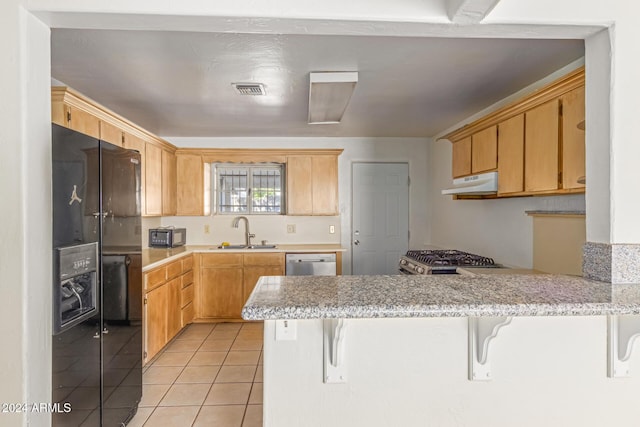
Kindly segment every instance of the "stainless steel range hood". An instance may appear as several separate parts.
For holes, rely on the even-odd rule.
[[[442,190],[442,194],[449,195],[460,195],[464,194],[471,195],[489,195],[497,193],[498,185],[498,173],[494,171],[480,174],[463,177],[454,179],[452,188]]]

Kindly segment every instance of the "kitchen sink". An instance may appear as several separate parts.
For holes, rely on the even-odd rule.
[[[249,248],[245,245],[228,245],[224,246],[218,246],[217,249],[245,249]],[[212,248],[215,249],[217,248]]]
[[[275,245],[252,245],[247,248],[252,249],[273,249],[278,247]]]

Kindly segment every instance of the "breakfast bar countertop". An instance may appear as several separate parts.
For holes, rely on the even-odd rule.
[[[477,274],[473,276],[438,275],[358,276],[284,276],[262,277],[242,311],[242,318],[249,320],[347,318],[393,318],[491,316],[579,316],[617,314],[640,314],[640,285],[614,285],[573,276],[545,274]]]

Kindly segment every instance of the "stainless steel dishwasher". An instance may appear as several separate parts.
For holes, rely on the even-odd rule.
[[[307,254],[286,254],[286,276],[303,276],[307,275],[324,276],[336,276],[336,254],[311,253]]]

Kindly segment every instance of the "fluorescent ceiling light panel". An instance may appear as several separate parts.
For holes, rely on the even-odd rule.
[[[340,122],[355,88],[358,78],[358,72],[311,72],[310,77],[309,106],[309,111],[308,124],[334,124]]]

